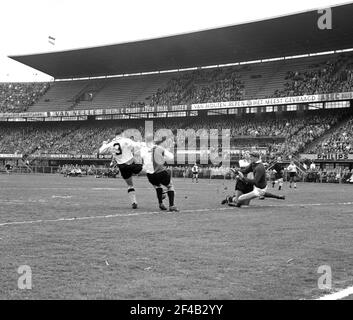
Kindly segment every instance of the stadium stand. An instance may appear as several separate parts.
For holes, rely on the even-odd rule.
[[[33,105],[29,107],[27,111],[49,111],[118,108],[123,106],[166,105],[174,105],[192,103],[203,103],[291,96],[350,91],[353,86],[353,54],[342,54],[308,57],[300,59],[292,59],[236,66],[171,73],[165,73],[146,75],[99,79],[55,82],[45,94]]]
[[[57,80],[49,84],[2,84],[0,100],[1,112],[22,112],[75,111],[90,110],[95,112],[80,112],[50,114],[51,119],[44,119],[48,114],[41,115],[41,122],[9,123],[4,120],[0,127],[0,152],[7,153],[46,154],[92,154],[97,150],[102,141],[111,138],[117,128],[138,128],[143,135],[145,111],[109,113],[105,111],[94,113],[99,109],[147,106],[161,106],[161,110],[150,108],[148,118],[154,120],[154,129],[167,128],[176,133],[177,129],[230,129],[232,147],[256,147],[267,148],[269,157],[296,155],[305,152],[351,152],[352,131],[351,126],[352,94],[337,97],[315,97],[319,103],[298,100],[284,108],[276,99],[259,104],[238,104],[233,109],[226,106],[191,108],[190,104],[221,102],[347,92],[353,92],[353,75],[352,30],[349,12],[353,12],[353,5],[335,7],[338,16],[336,26],[330,33],[321,33],[312,22],[317,16],[317,11],[247,24],[170,37],[108,46],[31,55],[9,57],[51,75]],[[163,106],[188,105],[184,108],[163,108]],[[80,116],[70,124],[72,114]],[[15,117],[10,121],[22,121],[27,120]],[[29,116],[28,121],[39,121]],[[163,120],[157,117],[171,117]]]
[[[86,86],[88,85],[88,81],[65,81],[61,82],[55,82],[55,84],[52,84],[50,88],[45,95],[41,97],[39,101],[28,109],[29,112],[56,111],[57,110],[67,110],[71,109],[75,102],[75,98],[80,91]]]
[[[257,119],[253,117],[232,119],[226,116],[196,118],[166,119],[159,119],[154,121],[154,130],[165,128],[173,131],[174,136],[185,140],[186,132],[178,135],[178,129],[193,129],[195,132],[200,129],[218,129],[220,134],[222,129],[230,129],[230,135],[232,139],[231,147],[247,146],[252,147],[256,146],[267,147],[270,156],[295,154],[304,150],[305,146],[323,135],[345,117],[346,113],[342,111],[315,111],[311,114],[300,117],[290,116],[274,119],[270,115],[265,119]],[[20,124],[4,124],[0,129],[0,153],[7,154],[33,154],[37,153],[44,154],[95,154],[102,142],[113,137],[117,129],[138,129],[144,136],[144,120],[131,120],[123,122],[110,121],[74,123],[59,123],[55,122],[42,124],[34,123]],[[271,142],[261,142],[262,137],[272,137]]]
[[[140,102],[140,104],[145,105],[148,97],[161,88],[171,79],[172,75],[168,73],[164,74],[154,74],[147,76],[136,76],[116,78],[101,80],[92,80],[92,84],[97,84],[96,91],[87,86],[83,92],[79,96],[77,105],[75,105],[74,109],[95,109],[114,108],[122,106],[132,105],[136,102]]]
[[[321,141],[316,143],[313,147],[305,152],[307,153],[313,153],[317,154],[322,153],[327,154],[344,153],[353,154],[353,118],[349,118],[343,123],[333,132],[329,134],[325,135],[325,136]]]
[[[0,113],[12,112],[14,113],[27,111],[29,107],[38,101],[46,92],[50,86],[48,83],[0,83]]]

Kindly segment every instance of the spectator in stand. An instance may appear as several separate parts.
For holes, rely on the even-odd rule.
[[[316,166],[314,162],[311,162],[310,166],[310,170],[313,171],[317,170],[316,169]]]
[[[37,102],[40,97],[44,95],[50,86],[48,83],[0,83],[0,113],[7,113],[5,112],[13,113],[26,112],[29,106],[30,106]]]
[[[191,129],[196,132],[200,129],[219,129],[220,134],[224,128],[230,129],[231,146],[234,150],[238,146],[253,148],[264,147],[268,149],[268,155],[274,159],[279,156],[283,158],[301,151],[310,143],[321,136],[343,117],[344,113],[336,112],[326,114],[316,114],[311,116],[289,119],[241,119],[232,119],[228,116],[187,118],[181,119],[159,119],[154,121],[154,129],[169,128],[175,136],[170,140],[170,148],[174,147],[174,137],[178,146],[187,138],[187,131],[177,129]],[[25,124],[14,126],[0,127],[0,153],[47,154],[57,154],[88,155],[95,154],[100,146],[100,142],[106,140],[113,135],[117,129],[125,130],[131,128],[137,128],[144,136],[144,121],[138,120],[119,122],[118,127],[115,122],[101,123],[95,127],[88,123],[84,124],[55,123],[47,124]],[[273,138],[274,143],[261,143],[261,137]],[[240,143],[238,138],[245,138],[249,143]],[[219,145],[213,152],[220,152],[223,146]],[[347,138],[349,132],[347,123]]]
[[[353,153],[353,118],[351,118],[342,126],[338,128],[325,139],[320,143],[315,146],[308,151],[309,153],[324,154],[335,154],[340,153],[345,154],[349,154]]]
[[[288,71],[285,80],[284,89],[279,89],[275,91],[271,98],[278,97],[313,95],[323,93],[331,93],[352,91],[353,85],[353,64],[346,61],[351,61],[351,56],[340,55],[332,58],[331,59],[319,64],[309,66],[309,70],[303,71]]]

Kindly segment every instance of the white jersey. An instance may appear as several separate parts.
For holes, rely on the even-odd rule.
[[[170,161],[174,159],[174,155],[170,152],[164,148],[160,146],[153,145],[151,146],[143,146],[141,149],[141,156],[143,160],[143,170],[147,173],[151,174],[161,172],[165,170],[164,164],[166,161]]]
[[[134,157],[134,153],[140,150],[141,144],[132,140],[128,138],[122,137],[118,137],[114,138],[111,142],[107,143],[103,143],[103,144],[99,150],[99,153],[103,154],[110,153],[112,154],[115,161],[119,164],[124,164],[130,162]]]
[[[199,169],[197,165],[196,165],[192,167],[192,172],[194,173],[198,173],[198,169]]]

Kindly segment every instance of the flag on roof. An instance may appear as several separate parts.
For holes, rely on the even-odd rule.
[[[48,36],[48,41],[50,44],[55,45],[55,38],[51,36]]]

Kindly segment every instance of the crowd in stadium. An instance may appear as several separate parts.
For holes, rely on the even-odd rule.
[[[183,72],[168,82],[164,88],[160,88],[143,102],[135,101],[131,103],[131,106],[141,106],[148,104],[153,106],[158,105],[173,105],[193,103],[205,103],[229,101],[233,101],[245,99],[246,88],[239,70],[233,67],[224,68],[204,69],[197,70],[190,72]],[[353,86],[353,65],[349,57],[343,55],[312,66],[303,71],[289,70],[284,80],[284,88],[278,88],[273,94],[267,97],[275,97],[294,96],[312,94],[350,91]],[[32,105],[37,102],[40,97],[44,95],[50,86],[48,83],[0,83],[0,112],[24,112]],[[251,69],[250,65],[242,67]]]
[[[342,183],[353,183],[353,169],[351,170],[347,167],[344,168],[340,168],[330,169],[323,170],[319,168],[314,170],[310,170],[306,171],[304,177],[303,176],[303,181],[310,182],[315,182]]]
[[[64,165],[59,167],[58,169],[58,173],[62,174],[65,176],[75,176],[92,175],[96,175],[96,174],[98,170],[95,165],[80,165],[66,164]]]
[[[347,167],[343,168],[327,169],[323,170],[318,167],[312,169],[308,167],[305,171],[297,177],[301,181],[323,183],[353,183],[353,169],[351,170]],[[113,171],[108,168],[108,169],[101,166],[89,165],[64,165],[58,168],[57,172],[67,177],[93,176],[100,177],[117,177],[117,171],[113,176],[108,174]],[[229,169],[221,166],[217,167],[206,165],[199,165],[199,178],[214,179],[220,178],[223,179],[229,179],[233,177]],[[177,166],[170,166],[166,168],[172,172],[173,177],[186,178],[192,178],[192,165],[185,165],[183,166],[179,165]],[[284,173],[287,180],[289,176],[286,172],[286,168],[284,168]],[[270,181],[270,176],[267,177]]]
[[[347,92],[352,90],[353,86],[353,63],[347,63],[347,58],[343,56],[339,57],[340,58],[333,59],[321,64],[313,65],[308,69],[312,71],[307,70],[302,72],[298,71],[288,71],[285,80],[284,89],[277,89],[271,97],[279,97],[294,96],[311,95],[324,93]]]
[[[323,135],[333,126],[339,121],[340,117],[337,113],[334,115],[329,115],[322,117],[315,116],[309,117],[304,120],[299,120],[297,119],[293,125],[294,129],[293,128],[294,133],[287,136],[286,143],[280,145],[276,148],[275,146],[272,147],[272,151],[276,150],[277,153],[284,154],[294,154],[299,152],[303,152],[306,146],[313,141]]]
[[[249,137],[253,139],[252,146],[257,144],[256,138],[265,137],[282,138],[282,142],[274,143],[269,143],[265,145],[273,156],[278,155],[293,154],[303,151],[306,146],[315,139],[323,135],[344,116],[344,112],[336,112],[323,115],[318,114],[299,118],[265,119],[244,119],[232,120],[223,116],[186,119],[177,121],[173,119],[159,120],[154,122],[154,131],[163,128],[172,130],[174,142],[180,145],[188,135],[187,129],[193,129],[196,133],[200,129],[218,129],[221,135],[222,129],[230,129],[232,147],[238,146],[237,137]],[[118,129],[123,130],[135,128],[141,132],[142,138],[144,134],[144,121],[136,121],[135,125],[130,122],[120,122],[119,126],[113,123],[98,126],[64,123],[21,125],[9,128],[5,127],[0,127],[0,153],[55,154],[96,154],[103,141],[111,139]],[[349,122],[344,128],[339,130],[328,143],[328,145],[335,145],[332,139],[336,139],[340,145],[347,142],[352,136],[352,130]],[[348,140],[340,142],[344,138]],[[186,129],[182,131],[177,129]]]
[[[319,167],[312,168],[308,166],[298,177],[299,180],[308,182],[335,183],[353,183],[353,169],[351,170],[347,167],[340,167],[333,169],[327,169],[323,170]],[[110,169],[101,166],[89,165],[74,165],[64,165],[58,168],[58,172],[65,176],[87,176],[87,175],[100,177],[106,173],[107,178]],[[229,169],[221,166],[217,167],[208,165],[199,165],[199,178],[205,178],[209,179],[218,178],[229,179],[233,177]],[[173,177],[186,178],[192,178],[192,165],[179,165],[177,166],[167,166],[167,169],[172,172]],[[288,179],[289,175],[286,172],[286,167],[284,167],[284,174]],[[270,176],[267,177],[270,181]]]
[[[203,120],[199,120],[189,124],[190,128],[195,129],[219,129],[219,133],[223,128],[230,128],[231,136],[235,138],[234,143],[237,144],[236,136],[267,137],[284,137],[286,142],[266,144],[270,153],[274,155],[279,154],[284,155],[288,155],[302,152],[307,145],[317,138],[323,135],[343,117],[344,113],[340,112],[336,112],[331,114],[310,116],[303,118],[280,119],[276,120],[271,119],[263,120],[246,120],[234,121],[226,117],[222,120],[216,121],[212,118],[206,118]],[[256,144],[256,138],[252,144]]]
[[[50,85],[47,83],[0,83],[0,113],[12,112],[15,113],[23,112],[27,111],[28,107],[32,105],[37,102],[39,98],[45,94],[48,89]]]
[[[244,85],[240,79],[239,73],[235,70],[231,68],[218,68],[220,69],[206,70],[198,70],[186,73],[181,73],[180,76],[169,81],[166,87],[162,89],[158,89],[157,92],[148,98],[150,105],[174,105],[190,103],[197,103],[214,102],[239,100],[243,98],[243,93]]]
[[[353,152],[353,119],[350,119],[348,122],[336,130],[328,137],[319,143],[315,146],[309,151],[310,153],[323,154],[347,153],[352,154]]]
[[[150,105],[173,105],[191,103],[205,103],[229,101],[235,101],[244,99],[246,89],[240,75],[239,70],[232,68],[218,68],[211,70],[199,70],[189,73],[181,73],[180,76],[171,80],[164,89],[160,89],[153,95],[149,99]],[[324,93],[341,92],[351,91],[353,87],[353,63],[349,62],[349,57],[342,55],[322,63],[312,65],[305,71],[288,71],[284,80],[284,88],[277,89],[273,94],[267,97],[279,97],[309,95]]]
[[[251,147],[260,146],[256,138],[265,137],[275,138],[273,142],[262,145],[268,148],[268,154],[273,158],[279,155],[284,156],[302,152],[314,141],[322,136],[343,118],[343,112],[334,112],[323,115],[316,114],[308,116],[276,119],[263,117],[261,119],[252,117],[233,118],[229,116],[197,117],[170,119],[154,121],[154,129],[166,128],[172,130],[177,144],[185,140],[187,134],[179,131],[177,136],[177,129],[209,130],[214,129],[229,129],[232,139],[231,147],[237,146],[237,137],[252,137]],[[77,124],[53,123],[49,124],[27,125],[11,127],[0,127],[0,153],[45,154],[95,154],[103,141],[111,139],[118,128],[115,124],[93,126]],[[218,68],[181,73],[179,77],[171,80],[166,88],[157,90],[149,99],[150,105],[159,105],[210,102],[236,100],[242,99],[244,94],[244,86],[238,72],[233,68]],[[313,65],[304,72],[294,71],[289,72],[286,78],[285,89],[276,91],[273,96],[286,96],[350,90],[353,84],[353,64],[343,56],[321,64]],[[37,101],[48,89],[50,85],[46,83],[0,83],[0,112],[19,112],[26,111],[28,107]],[[353,121],[351,120],[327,138],[311,148],[309,152],[316,153],[353,152]],[[119,121],[119,128],[124,130],[133,127],[137,129],[144,135],[144,121],[133,123]]]

